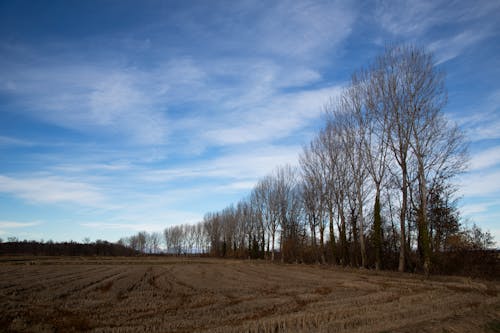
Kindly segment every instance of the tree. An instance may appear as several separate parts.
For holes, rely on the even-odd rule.
[[[331,122],[333,122],[341,141],[341,149],[345,155],[353,185],[351,194],[354,196],[355,203],[353,207],[355,209],[356,219],[352,219],[352,223],[359,223],[359,231],[358,235],[359,239],[361,259],[361,266],[366,268],[367,262],[364,232],[364,213],[363,209],[366,192],[366,181],[368,174],[364,163],[366,154],[363,140],[365,128],[362,114],[364,105],[363,96],[363,92],[360,85],[351,85],[342,94],[337,104],[330,110]]]
[[[281,229],[280,238],[280,250],[282,263],[285,259],[285,255],[287,254],[293,257],[297,255],[297,251],[296,247],[298,242],[299,226],[299,221],[301,210],[301,200],[299,197],[300,193],[297,182],[297,174],[296,169],[288,165],[276,168],[274,176],[274,184],[273,188],[274,192],[273,196],[275,203],[279,225]],[[287,251],[283,251],[285,243],[287,246]]]
[[[347,237],[347,205],[349,189],[352,187],[352,177],[350,176],[348,162],[341,135],[342,131],[340,127],[340,122],[336,121],[335,117],[329,118],[325,127],[319,134],[316,153],[320,156],[322,168],[322,173],[326,183],[326,199],[331,222],[335,209],[337,216],[337,226],[339,231],[340,251],[340,260],[343,265],[347,265],[349,255]],[[332,101],[324,107],[327,112],[331,112],[335,106]],[[331,233],[333,239],[333,225],[330,224]]]
[[[255,189],[255,195],[263,222],[268,235],[267,246],[267,253],[271,252],[271,260],[274,261],[275,257],[275,243],[276,235],[279,225],[278,217],[279,219],[279,210],[276,186],[275,188],[276,183],[273,175],[269,175],[260,180]]]
[[[161,233],[157,232],[152,232],[149,237],[150,241],[150,253],[160,253],[160,245],[162,237]]]
[[[316,231],[323,218],[325,208],[324,201],[326,191],[325,187],[326,183],[322,174],[322,162],[317,153],[317,145],[315,145],[313,140],[309,146],[304,147],[302,154],[300,156],[300,162],[302,173],[302,195],[303,203],[309,226],[310,231],[311,243],[312,248],[317,260],[320,260],[317,250],[317,244]]]
[[[375,188],[375,195],[373,213],[373,220],[374,242],[376,261],[375,265],[377,270],[381,269],[382,263],[382,227],[381,204],[381,192],[383,183],[385,179],[388,167],[387,158],[388,147],[387,142],[388,130],[389,126],[388,115],[385,108],[386,106],[383,102],[385,96],[381,96],[377,84],[377,73],[361,72],[358,76],[354,75],[352,80],[352,84],[363,90],[365,108],[365,112],[357,114],[358,121],[364,128],[362,139],[362,144],[365,151],[365,164]]]
[[[387,143],[399,168],[400,174],[392,179],[398,179],[401,193],[400,222],[400,242],[399,271],[404,271],[405,267],[406,237],[405,231],[406,218],[408,210],[408,166],[411,132],[413,121],[411,114],[407,112],[408,88],[405,83],[409,82],[402,76],[406,71],[405,64],[406,47],[387,47],[385,53],[377,57],[375,61],[370,68],[372,94],[377,98],[376,102],[379,107],[384,113],[389,125],[387,128]],[[390,171],[395,174],[395,170]]]
[[[431,245],[431,250],[434,252],[443,252],[449,250],[449,241],[451,237],[459,233],[460,229],[459,215],[454,200],[451,199],[452,192],[450,188],[446,188],[441,184],[435,184],[429,191],[428,208],[429,234]]]
[[[400,217],[401,240],[399,270],[404,270],[405,252],[405,222],[408,211],[408,191],[413,183],[409,171],[410,164],[415,164],[416,183],[417,221],[419,245],[422,255],[424,272],[429,273],[431,252],[427,214],[428,188],[431,182],[445,182],[462,170],[465,164],[466,148],[463,142],[463,133],[455,126],[450,124],[441,112],[447,100],[444,82],[444,73],[434,66],[432,55],[415,46],[396,46],[387,48],[384,54],[378,57],[370,69],[367,95],[368,109],[376,112],[387,126],[381,127],[387,132],[387,143],[400,169],[400,186],[402,195]]]

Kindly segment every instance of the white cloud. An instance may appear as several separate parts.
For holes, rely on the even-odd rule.
[[[214,191],[230,192],[234,191],[239,192],[245,190],[247,190],[249,193],[251,189],[255,187],[256,183],[255,181],[236,181],[238,182],[233,182],[223,185],[215,187]]]
[[[161,182],[191,178],[220,178],[244,181],[247,184],[252,181],[256,182],[261,177],[269,173],[278,165],[290,164],[295,165],[298,160],[298,155],[301,150],[301,146],[268,146],[259,148],[249,147],[244,151],[238,151],[226,154],[220,157],[193,164],[171,169],[149,171],[141,174],[141,178],[147,181],[156,182]]]
[[[24,222],[8,221],[4,221],[0,220],[0,235],[6,235],[11,234],[12,230],[7,231],[4,229],[16,229],[16,233],[20,233],[22,234],[24,232],[20,232],[18,229],[28,228],[37,225],[41,224],[42,223],[38,221],[34,222]]]
[[[55,177],[35,178],[28,178],[18,179],[0,175],[0,192],[8,193],[32,202],[43,203],[73,203],[85,206],[97,206],[103,203],[104,197],[95,186],[84,183]]]
[[[220,50],[224,54],[239,52],[269,56],[277,56],[284,61],[292,59],[317,59],[318,54],[325,50],[333,47],[348,36],[355,21],[356,13],[350,1],[318,1],[310,0],[300,1],[286,0],[277,2],[238,2],[231,5],[208,3],[190,7],[175,18],[182,34],[203,45],[212,50]]]
[[[461,177],[460,184],[461,182],[461,187],[460,192],[466,197],[486,197],[500,194],[500,182],[498,181],[500,178],[500,170],[496,169],[488,172],[481,172],[469,173]]]
[[[7,228],[24,228],[38,225],[42,222],[24,222],[4,221],[0,221],[0,229]]]
[[[171,18],[181,24],[179,32],[184,39],[200,42],[197,52],[172,52],[168,44],[152,43],[149,37],[132,39],[128,37],[121,43],[114,37],[96,37],[70,45],[50,44],[44,48],[25,46],[19,57],[11,56],[16,54],[8,43],[4,47],[10,56],[0,60],[3,75],[1,87],[19,105],[15,112],[25,113],[47,122],[89,134],[98,134],[105,137],[112,136],[127,142],[146,144],[170,144],[169,139],[176,140],[177,133],[172,133],[183,126],[185,118],[192,119],[196,114],[200,116],[199,127],[193,126],[191,130],[209,132],[200,139],[226,144],[280,137],[294,130],[283,130],[288,123],[295,129],[305,116],[297,117],[296,110],[284,111],[293,107],[293,102],[313,98],[314,92],[305,93],[301,96],[281,93],[285,89],[306,87],[323,79],[317,70],[325,63],[327,52],[338,46],[351,32],[356,14],[349,2],[284,1],[270,5],[242,4],[235,6],[222,6],[199,21],[193,8],[181,9]],[[114,50],[98,49],[97,54],[105,53],[106,62],[99,58],[86,60],[78,52],[79,48],[95,44],[126,45],[126,50],[134,49],[136,41],[140,50],[147,50],[150,57],[146,64],[138,64]],[[227,129],[235,126],[238,117],[251,124],[247,128]],[[221,129],[215,123],[230,118],[234,118],[223,126],[220,136],[213,134]],[[58,47],[66,50],[64,60],[53,54]],[[279,125],[267,113],[283,113]],[[255,108],[260,109],[256,122],[251,114]],[[36,66],[25,60],[31,58],[39,59]],[[149,26],[156,33],[162,24]],[[234,51],[227,54],[223,45]],[[191,45],[179,45],[181,50]],[[234,15],[243,19],[235,20]]]
[[[206,131],[204,137],[211,142],[222,145],[233,144],[238,144],[261,141],[268,141],[273,139],[285,137],[301,128],[305,126],[313,119],[317,119],[323,112],[322,108],[329,99],[338,95],[341,90],[341,86],[334,86],[317,90],[292,93],[279,94],[257,101],[253,108],[248,107],[245,111],[240,111],[235,115],[219,125],[217,128]]]
[[[25,140],[12,137],[4,136],[0,136],[0,146],[33,146],[34,144],[33,142]]]
[[[459,2],[452,2],[444,0],[424,0],[416,1],[408,0],[393,2],[395,1],[383,0],[377,2],[376,16],[383,28],[395,35],[400,35],[414,38],[416,39],[425,33],[430,29],[446,23],[454,23],[458,22],[463,23],[472,21],[488,15],[493,15],[500,7],[499,2],[491,1]]]
[[[489,31],[484,31],[468,30],[460,33],[450,38],[442,39],[433,42],[428,45],[429,50],[435,53],[437,62],[435,64],[440,64],[444,62],[448,61],[458,56],[463,52],[471,48],[475,44],[489,36]]]
[[[500,90],[495,90],[474,109],[466,110],[468,115],[459,116],[455,116],[454,119],[458,124],[460,126],[465,129],[468,135],[468,139],[473,142],[477,142],[485,140],[491,140],[500,139]]]
[[[439,29],[439,37],[445,30],[441,27],[451,24],[460,24],[460,30],[453,32],[449,36],[435,40],[427,44],[428,49],[436,55],[436,64],[441,64],[458,56],[489,36],[496,33],[497,28],[489,24],[476,25],[478,20],[494,13],[499,13],[500,5],[492,1],[476,1],[472,3],[461,3],[445,1],[432,1],[428,0],[416,1],[407,0],[394,2],[382,0],[377,3],[376,11],[379,22],[384,29],[396,36],[401,36],[418,43],[428,41],[428,36],[434,36],[430,31],[434,29]]]
[[[349,2],[343,2],[337,1],[333,2],[293,1],[283,1],[270,8],[265,8],[261,20],[257,22],[258,37],[261,38],[261,47],[265,50],[271,50],[278,54],[286,56],[308,57],[314,55],[314,53],[334,46],[346,38],[350,33],[356,17],[355,11],[349,6]]]
[[[500,163],[500,146],[496,146],[482,151],[475,154],[471,157],[471,164],[469,170],[472,171],[480,170],[499,165]]]
[[[477,142],[485,140],[492,140],[500,138],[500,118],[495,113],[491,114],[481,113],[472,118],[468,118],[471,120],[463,125],[468,135],[468,138],[473,142]]]
[[[475,202],[471,203],[464,203],[460,210],[464,215],[471,216],[484,213],[490,213],[492,212],[491,208],[495,208],[500,206],[500,201],[496,198],[492,199],[482,199],[479,203]]]
[[[152,214],[132,210],[116,216],[108,220],[110,222],[80,222],[79,224],[84,227],[88,228],[104,230],[105,229],[110,229],[138,231],[146,231],[150,232],[157,231],[162,231],[166,227],[170,225],[189,224],[193,224],[202,220],[201,214],[191,212],[170,210],[156,211]],[[135,207],[135,209],[142,208],[140,207]],[[146,223],[141,221],[148,221]]]
[[[122,162],[117,163],[93,163],[71,164],[63,164],[54,166],[53,169],[58,171],[67,172],[77,173],[81,172],[98,171],[106,171],[113,172],[127,170],[132,168],[131,163]]]
[[[137,231],[157,231],[162,229],[163,225],[147,224],[141,224],[119,223],[114,223],[92,222],[87,222],[85,223],[80,223],[81,226],[89,228],[102,229],[121,229]]]
[[[105,64],[91,65],[80,62],[68,64],[62,63],[53,64],[49,62],[41,66],[33,67],[23,64],[1,64],[5,76],[11,79],[16,84],[16,89],[7,92],[13,99],[16,106],[17,112],[26,113],[38,119],[67,128],[89,133],[99,133],[103,135],[120,135],[127,141],[150,144],[155,143],[163,143],[167,137],[168,131],[166,116],[161,112],[154,97],[157,90],[154,86],[154,82],[150,82],[147,73],[131,69],[109,66]]]
[[[375,17],[379,18],[383,28],[396,35],[407,35],[420,34],[424,32],[432,25],[442,20],[443,18],[439,18],[434,14],[438,5],[436,1],[407,1],[379,1],[377,7]]]

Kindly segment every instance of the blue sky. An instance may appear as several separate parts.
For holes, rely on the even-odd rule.
[[[500,32],[500,2],[496,1],[190,1],[0,1],[0,238],[15,236],[25,239],[81,240],[86,237],[113,241],[141,230],[160,231],[168,225],[199,222],[207,211],[219,210],[247,195],[257,180],[282,163],[296,164],[302,145],[308,143],[323,122],[322,106],[342,89],[353,71],[365,65],[389,43],[416,43],[434,52],[437,64],[446,71],[449,102],[444,111],[469,133],[471,158],[469,172],[457,180],[462,186],[460,206],[464,216],[500,238]]]

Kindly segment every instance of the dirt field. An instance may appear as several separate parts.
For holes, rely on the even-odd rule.
[[[500,283],[477,281],[455,277],[443,277],[424,280],[418,276],[371,272],[319,266],[289,265],[276,265],[260,262],[206,259],[144,258],[99,259],[67,258],[24,259],[15,261],[0,257],[0,332],[65,332],[80,331],[103,332],[439,332],[500,332]]]

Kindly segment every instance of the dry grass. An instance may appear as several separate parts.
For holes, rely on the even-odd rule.
[[[100,258],[96,259],[80,258],[44,258],[40,259],[26,258],[13,261],[0,257],[0,331],[17,332],[270,332],[499,332],[500,308],[499,284],[454,277],[442,277],[426,280],[419,276],[301,265],[275,265],[262,262],[248,262],[232,260],[172,258]]]

